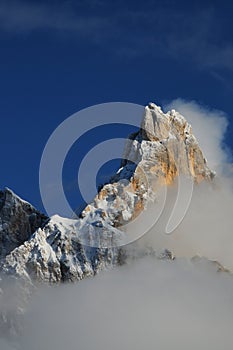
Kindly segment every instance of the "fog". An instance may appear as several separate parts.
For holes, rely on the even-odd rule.
[[[135,350],[148,349],[167,349],[182,350],[193,349],[218,350],[222,348],[232,350],[233,338],[232,328],[233,320],[233,298],[232,294],[233,286],[232,277],[225,273],[217,273],[212,265],[204,262],[194,265],[187,261],[178,259],[174,261],[160,261],[154,258],[145,258],[112,271],[105,272],[93,279],[85,280],[75,285],[67,285],[54,288],[41,289],[32,299],[25,320],[25,330],[17,349],[28,350],[40,350],[47,349],[51,350],[78,349],[84,350],[121,349]],[[0,349],[10,349],[2,345]]]
[[[156,250],[160,250],[165,248],[169,249],[178,257],[192,257],[196,255],[207,257],[212,260],[216,260],[226,267],[233,271],[233,218],[232,214],[233,202],[232,187],[233,183],[228,179],[219,178],[214,180],[214,183],[208,185],[205,183],[195,186],[193,191],[191,203],[180,225],[170,234],[165,234],[165,228],[173,206],[176,195],[176,189],[170,190],[168,194],[164,212],[155,226],[140,240],[140,246],[152,247]],[[138,229],[143,228],[144,224],[142,216],[141,225]]]
[[[218,172],[212,185],[205,183],[195,186],[190,206],[182,222],[172,234],[165,235],[165,227],[177,193],[175,188],[169,189],[167,205],[163,214],[152,230],[137,243],[139,247],[149,246],[159,251],[164,248],[170,249],[177,257],[174,261],[159,260],[154,257],[139,258],[121,267],[100,274],[94,278],[87,279],[76,284],[41,288],[31,299],[22,323],[23,332],[20,337],[9,340],[0,339],[0,350],[61,350],[120,349],[135,350],[139,349],[180,350],[220,350],[233,350],[233,279],[230,273],[216,271],[216,266],[205,259],[201,259],[194,263],[189,259],[196,255],[203,256],[211,260],[216,260],[226,267],[233,271],[233,218],[232,214],[233,202],[233,183],[226,166],[231,160],[229,153],[223,143],[228,120],[223,112],[209,110],[195,103],[176,100],[171,103],[169,108],[174,108],[182,112],[193,126],[193,130],[209,162],[210,168]]]

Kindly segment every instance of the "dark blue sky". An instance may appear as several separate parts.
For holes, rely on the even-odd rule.
[[[39,191],[38,172],[41,154],[48,138],[54,129],[71,114],[86,107],[103,102],[122,101],[146,105],[151,100],[161,105],[179,97],[188,100],[194,100],[211,108],[222,110],[227,113],[230,123],[226,142],[233,150],[233,115],[232,111],[233,91],[233,3],[227,0],[217,1],[145,1],[77,0],[71,1],[0,0],[0,102],[1,134],[1,164],[0,187],[8,186],[21,196],[32,202],[38,208],[42,208]],[[93,136],[93,140],[99,140],[99,136]],[[66,171],[68,178],[72,172]],[[80,200],[77,195],[77,207]]]

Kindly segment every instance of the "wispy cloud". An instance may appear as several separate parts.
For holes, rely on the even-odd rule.
[[[72,34],[78,37],[87,38],[89,44],[95,44],[120,56],[132,57],[137,56],[168,57],[173,60],[188,61],[200,69],[215,70],[225,69],[233,72],[233,43],[230,37],[224,37],[224,24],[214,7],[202,6],[194,10],[171,7],[164,5],[152,6],[141,9],[132,8],[128,9],[120,3],[117,7],[102,0],[91,1],[87,0],[77,3],[70,1],[56,6],[46,3],[14,0],[16,1],[2,1],[0,5],[0,31],[16,34],[24,32],[29,33],[36,31],[42,31]]]
[[[213,28],[215,20],[215,16],[213,13],[210,17],[208,14],[202,16],[201,25],[197,26],[200,14],[193,17],[187,29],[184,21],[181,32],[170,32],[167,38],[167,49],[171,55],[177,58],[182,54],[189,58],[192,61],[196,63],[203,68],[223,68],[233,70],[233,46],[231,42],[226,42],[218,40],[218,38],[214,38],[213,33]],[[187,21],[186,17],[185,21]]]
[[[215,80],[216,80],[221,84],[224,89],[232,94],[233,92],[233,83],[231,77],[227,74],[224,75],[218,72],[213,70],[211,73],[211,74]]]
[[[151,55],[167,55],[177,60],[188,60],[203,68],[212,69],[216,68],[233,70],[233,41],[226,38],[222,29],[224,25],[218,17],[217,11],[213,8],[200,8],[191,12],[191,10],[171,9],[163,7],[152,11],[145,10],[140,13],[131,12],[131,23],[135,23],[135,29],[137,24],[141,24],[142,32],[136,38],[139,44],[141,40],[141,45],[142,53],[148,50]]]
[[[94,31],[99,30],[104,27],[106,27],[107,22],[105,19],[98,16],[88,16],[80,15],[73,11],[72,11],[70,7],[64,5],[56,6],[45,4],[41,2],[35,3],[23,1],[16,1],[18,0],[10,2],[6,1],[1,2],[0,7],[0,30],[3,31],[18,34],[24,32],[29,33],[38,30],[49,30],[74,33],[84,35],[89,35],[94,33]]]

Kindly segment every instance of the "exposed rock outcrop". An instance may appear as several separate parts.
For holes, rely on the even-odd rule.
[[[209,168],[201,150],[195,137],[192,133],[192,128],[181,114],[173,110],[165,114],[160,108],[151,102],[145,109],[144,115],[142,119],[141,128],[138,132],[130,135],[126,143],[121,167],[116,176],[114,176],[110,184],[105,185],[100,191],[92,203],[86,207],[82,213],[82,217],[90,216],[100,212],[105,221],[108,221],[112,226],[117,227],[133,219],[146,208],[148,201],[155,199],[158,187],[165,185],[171,185],[179,175],[184,175],[193,179],[197,183],[206,180],[211,180],[215,175]]]
[[[28,202],[24,201],[17,196],[10,190],[7,188],[0,192],[0,260],[8,254],[15,248],[19,246],[29,239],[34,232],[39,228],[43,227],[44,224],[48,221],[48,217],[37,210],[30,204]]]

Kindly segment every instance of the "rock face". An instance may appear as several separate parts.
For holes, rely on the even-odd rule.
[[[113,177],[110,184],[105,185],[100,191],[92,203],[86,207],[82,213],[82,217],[98,216],[98,220],[101,226],[104,219],[110,226],[117,227],[133,219],[147,207],[148,201],[155,199],[158,188],[164,185],[171,185],[179,175],[184,175],[193,179],[197,183],[206,180],[210,180],[214,177],[214,173],[208,168],[206,161],[196,139],[192,133],[192,128],[181,114],[173,110],[165,114],[162,112],[161,108],[151,102],[145,109],[141,125],[141,129],[136,133],[132,134],[126,142],[122,163],[117,175]]]
[[[81,245],[77,235],[76,226],[76,220],[66,219],[55,214],[43,229],[38,229],[29,240],[15,249],[5,257],[2,271],[7,274],[10,274],[24,278],[25,280],[32,281],[50,283],[55,283],[80,280],[86,277],[95,275],[100,270],[113,265],[118,264],[117,255],[114,250],[102,249],[91,247]]]
[[[145,109],[140,130],[129,137],[126,144],[121,167],[116,175],[111,180],[109,184],[105,185],[91,203],[84,210],[80,218],[76,220],[67,219],[55,216],[45,225],[47,218],[37,211],[27,203],[22,201],[9,190],[1,192],[0,206],[1,220],[0,243],[1,241],[0,252],[2,259],[1,269],[6,274],[13,274],[21,277],[29,282],[38,282],[55,283],[79,280],[87,276],[92,276],[101,270],[121,263],[124,256],[120,248],[105,248],[109,246],[104,244],[118,239],[119,226],[132,220],[146,208],[148,202],[156,197],[156,193],[159,187],[172,184],[179,174],[185,175],[192,178],[198,183],[204,180],[211,180],[214,175],[210,170],[186,119],[174,110],[164,114],[160,108],[151,102]],[[100,236],[102,240],[100,244],[96,249],[92,242],[98,240]],[[87,245],[80,244],[83,236],[87,239]]]
[[[24,201],[17,196],[10,190],[7,187],[4,191],[0,191],[0,260],[8,254],[15,248],[19,246],[31,237],[32,233],[33,233],[39,228],[43,226],[48,219],[48,217],[38,211],[29,203]]]

